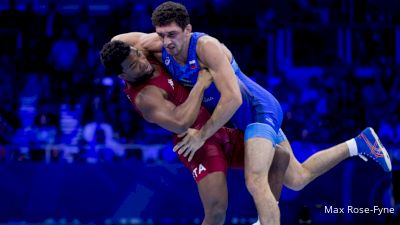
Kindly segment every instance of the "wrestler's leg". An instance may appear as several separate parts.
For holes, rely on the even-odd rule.
[[[280,197],[282,189],[284,178],[285,173],[289,163],[290,158],[290,154],[289,151],[282,146],[276,144],[275,149],[275,153],[270,169],[268,177],[268,181],[272,192],[277,202],[279,202]],[[260,225],[260,223],[259,219],[252,225]]]
[[[272,192],[277,202],[279,200],[281,193],[284,180],[284,176],[288,167],[290,158],[290,154],[288,150],[282,146],[276,144],[275,149],[275,153],[269,172],[268,177],[268,181]]]
[[[377,162],[386,172],[390,172],[392,168],[390,158],[387,151],[372,128],[368,127],[362,131],[359,135],[345,142],[343,142],[327,149],[319,151],[308,158],[305,162],[301,163],[295,158],[293,151],[289,142],[281,130],[280,134],[284,136],[284,141],[278,142],[290,152],[290,162],[284,178],[284,185],[294,190],[300,190],[316,178],[325,173],[347,158],[353,156],[359,156],[363,158],[368,157],[374,159],[373,161]]]
[[[209,174],[201,180],[198,184],[198,189],[200,196],[204,209],[205,216],[202,225],[220,225],[224,224],[228,202],[228,194],[227,187],[226,176],[224,172],[214,172]]]
[[[305,162],[301,163],[295,157],[289,141],[285,140],[279,144],[284,147],[289,151],[290,157],[290,161],[286,173],[284,177],[284,185],[291,189],[296,190],[301,190],[308,184],[316,178],[321,175],[328,171],[345,159],[349,157],[349,151],[346,143],[342,143],[327,149],[319,151],[308,158]]]
[[[271,224],[280,224],[280,212],[275,198],[271,191],[271,189],[268,182],[269,180],[268,176],[270,167],[274,156],[274,149],[270,140],[263,138],[256,138],[258,137],[246,140],[245,145],[245,175],[247,188],[252,196],[255,203],[260,220],[262,225]]]

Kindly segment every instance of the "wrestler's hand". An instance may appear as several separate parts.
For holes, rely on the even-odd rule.
[[[183,133],[178,135],[180,138],[184,136],[184,137],[179,143],[174,146],[173,151],[176,152],[176,151],[181,155],[182,153],[184,157],[190,156],[188,158],[189,163],[192,159],[193,159],[194,155],[198,149],[202,147],[205,141],[200,136],[200,131],[198,130],[189,128],[186,132]]]
[[[203,89],[207,89],[209,87],[213,80],[212,76],[208,70],[209,69],[201,69],[198,74],[198,77],[197,82],[198,82],[205,88]]]

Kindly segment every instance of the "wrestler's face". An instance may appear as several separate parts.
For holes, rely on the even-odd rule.
[[[163,46],[170,55],[175,56],[173,57],[178,56],[182,54],[186,54],[186,52],[182,52],[186,49],[186,47],[189,43],[191,31],[192,29],[190,24],[189,24],[183,29],[174,22],[164,26],[156,26],[155,28],[157,33],[161,39]]]
[[[144,81],[152,77],[154,70],[154,68],[141,51],[133,47],[131,47],[131,49],[130,53],[126,59],[121,63],[122,69],[123,67],[122,73],[118,76],[122,79],[132,82]]]

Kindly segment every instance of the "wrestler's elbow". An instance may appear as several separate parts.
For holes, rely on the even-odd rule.
[[[192,124],[191,121],[180,120],[178,119],[176,123],[175,129],[175,133],[182,133],[188,130]]]
[[[120,34],[115,36],[110,40],[113,41],[120,41],[125,42],[131,44],[135,44],[137,41],[137,35],[134,34],[136,33],[123,33],[125,34]]]
[[[237,92],[233,92],[230,97],[229,99],[231,103],[232,106],[237,109],[238,108],[241,106],[243,101],[242,96],[240,92],[236,93]]]
[[[165,128],[167,130],[176,134],[184,133],[186,131],[191,127],[181,122],[176,121],[172,122],[164,123],[151,121],[147,120],[148,122],[156,124],[160,126],[161,127]]]
[[[111,41],[122,41],[121,38],[122,35],[117,35],[113,37],[112,37]]]
[[[239,108],[242,104],[243,102],[243,101],[241,93],[240,92],[236,95],[235,94],[236,97],[236,101]]]
[[[175,133],[177,133],[178,134],[186,132],[190,127],[191,126],[182,125],[177,127],[176,126]]]
[[[187,128],[181,127],[177,127],[173,130],[170,130],[174,133],[177,134],[181,134],[187,131],[189,129]]]

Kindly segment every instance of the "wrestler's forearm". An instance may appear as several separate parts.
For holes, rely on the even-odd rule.
[[[114,36],[111,40],[112,41],[122,41],[130,45],[135,46],[139,43],[140,38],[144,35],[145,35],[144,33],[136,32],[132,32],[128,33],[125,33]]]
[[[174,111],[176,115],[181,121],[184,127],[184,131],[191,127],[197,118],[201,105],[205,88],[202,84],[198,82],[192,89],[188,97],[185,101],[185,102],[180,105],[176,107]]]
[[[162,47],[162,43],[156,33],[147,33],[135,32],[131,32],[129,33],[125,33],[117,35],[112,38],[112,41],[121,41],[126,43],[134,47],[144,50],[148,51],[150,53],[156,53],[161,51]]]
[[[241,99],[233,98],[227,98],[221,97],[220,102],[219,100],[218,104],[211,117],[203,127],[201,128],[200,133],[201,138],[204,140],[208,139],[210,137],[229,121],[241,104]]]

